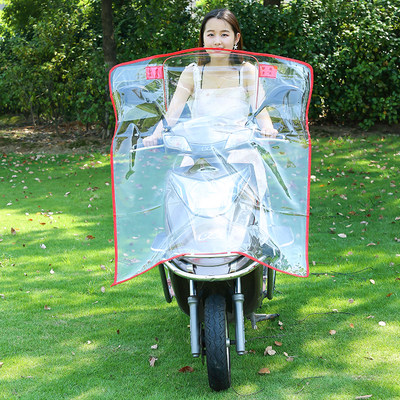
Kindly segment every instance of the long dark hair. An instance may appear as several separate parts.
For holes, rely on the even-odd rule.
[[[223,20],[228,23],[229,23],[233,30],[236,37],[239,32],[240,36],[237,45],[237,50],[243,50],[243,42],[242,35],[238,21],[236,17],[230,10],[226,9],[215,9],[206,14],[203,20],[200,28],[199,39],[198,47],[204,47],[204,33],[207,22],[212,18],[215,18]],[[238,54],[232,53],[230,58],[231,64],[237,64],[242,62],[242,58]],[[204,60],[200,61],[200,64],[205,64],[209,62],[209,57],[207,56]]]

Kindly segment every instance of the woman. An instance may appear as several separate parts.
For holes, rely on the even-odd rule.
[[[256,106],[256,97],[263,98],[262,93],[256,94],[257,69],[249,62],[242,62],[240,55],[226,51],[211,50],[211,49],[242,50],[243,45],[241,31],[235,15],[227,9],[217,9],[210,12],[205,16],[201,25],[199,40],[199,47],[207,48],[207,56],[204,61],[188,66],[182,73],[175,92],[166,115],[166,119],[169,126],[174,126],[177,122],[187,101],[192,97],[191,111],[193,119],[203,116],[210,117],[214,116],[229,119],[231,123],[242,124],[246,122],[249,112],[249,105]],[[266,108],[256,117],[262,134],[275,136],[277,132],[273,126]],[[160,123],[152,135],[143,140],[144,146],[152,146],[157,144],[157,140],[162,136],[162,124]]]

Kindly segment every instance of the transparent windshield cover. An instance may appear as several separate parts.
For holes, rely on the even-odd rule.
[[[224,256],[241,255],[282,272],[298,276],[308,276],[308,231],[311,146],[307,123],[307,114],[312,85],[312,69],[308,64],[282,57],[244,52],[203,49],[192,49],[176,53],[156,56],[119,65],[110,71],[110,89],[117,122],[111,150],[112,162],[116,265],[114,285],[123,282],[168,260],[185,257]]]

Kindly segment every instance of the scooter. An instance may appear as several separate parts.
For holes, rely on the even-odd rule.
[[[258,242],[258,218],[260,202],[253,188],[254,175],[252,164],[228,163],[229,153],[248,148],[250,141],[267,141],[260,136],[257,140],[254,134],[254,129],[229,125],[229,121],[224,121],[204,118],[200,121],[194,120],[180,124],[174,128],[166,128],[163,140],[166,151],[176,151],[191,159],[191,163],[183,166],[179,163],[172,168],[168,177],[164,200],[165,231],[157,236],[151,249],[162,252],[165,248],[179,247],[183,255],[164,262],[159,268],[166,301],[171,302],[174,296],[181,310],[190,316],[191,350],[193,357],[206,356],[209,385],[216,392],[230,387],[231,381],[230,347],[234,345],[239,356],[245,354],[245,341],[244,318],[250,319],[254,328],[259,321],[275,318],[279,314],[255,314],[264,298],[272,299],[275,285],[276,270],[259,265],[259,260],[270,264],[280,256],[278,249]],[[247,253],[259,253],[258,261],[247,257],[244,253],[226,250],[227,248],[242,249]],[[235,339],[229,338],[229,325],[232,321],[235,326]],[[186,249],[199,249],[194,255]],[[285,139],[274,138],[274,142]],[[174,242],[166,244],[169,240]]]
[[[110,90],[117,120],[111,153],[112,161],[116,268],[114,286],[158,266],[166,302],[171,302],[175,298],[181,310],[190,317],[191,354],[195,357],[206,356],[209,386],[216,391],[225,390],[231,386],[230,349],[233,345],[239,355],[245,354],[245,318],[249,318],[254,328],[259,321],[275,318],[278,314],[257,314],[264,299],[273,299],[277,271],[303,277],[308,276],[307,246],[310,169],[310,141],[307,125],[307,112],[312,88],[312,69],[308,64],[280,57],[235,51],[242,62],[251,63],[258,72],[253,88],[258,99],[263,92],[268,94],[250,114],[247,123],[239,125],[223,118],[207,117],[195,118],[185,112],[173,127],[167,126],[165,114],[182,73],[190,65],[202,65],[199,61],[208,56],[205,49],[189,49],[181,52],[152,57],[116,66],[110,72]],[[257,117],[267,107],[279,135],[275,137],[263,137],[257,127]],[[152,134],[161,120],[165,122],[161,144],[144,148],[141,144],[143,138]],[[256,165],[251,158],[261,159],[267,184],[265,193],[258,189]],[[230,338],[229,324],[235,325],[235,336]],[[236,86],[237,73],[230,74]],[[244,159],[237,154],[247,154]]]

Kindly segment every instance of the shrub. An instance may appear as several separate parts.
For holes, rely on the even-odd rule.
[[[314,90],[309,114],[311,120],[341,123],[358,123],[367,128],[378,122],[393,124],[400,122],[400,0],[361,0],[354,2],[343,0],[293,0],[279,7],[264,7],[262,2],[253,0],[202,0],[195,10],[190,10],[190,0],[137,0],[130,2],[118,0],[113,3],[118,62],[197,46],[198,26],[204,14],[213,8],[228,7],[237,15],[242,28],[246,50],[280,55],[309,62],[314,68]],[[44,8],[42,0],[35,0],[37,14],[30,16],[16,14],[16,6],[26,8],[28,0],[15,0],[0,34],[0,112],[28,112],[32,117],[56,122],[60,120],[79,120],[86,123],[103,122],[105,111],[111,111],[110,102],[105,98],[107,79],[103,64],[101,42],[100,0],[92,0],[84,3],[77,1],[51,0]]]

